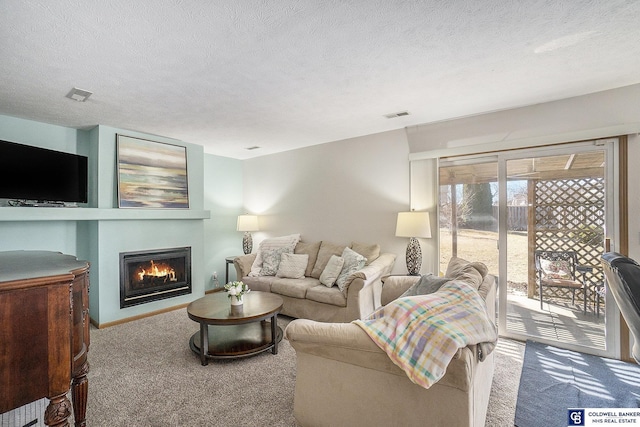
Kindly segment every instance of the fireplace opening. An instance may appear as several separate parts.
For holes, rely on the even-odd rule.
[[[177,296],[188,294],[192,293],[191,274],[191,247],[186,247],[176,248],[120,253],[120,307],[122,308]]]

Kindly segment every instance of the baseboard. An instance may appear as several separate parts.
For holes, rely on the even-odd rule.
[[[110,322],[99,323],[92,318],[90,318],[90,322],[95,328],[101,329],[121,324],[128,323],[128,322],[145,318],[172,311],[187,307],[186,306],[190,303],[186,303],[166,308],[154,311],[147,313],[134,316]]]

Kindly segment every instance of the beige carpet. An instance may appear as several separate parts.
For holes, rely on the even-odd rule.
[[[109,328],[91,330],[89,389],[87,420],[89,426],[157,427],[172,426],[296,426],[292,413],[295,378],[295,352],[286,340],[281,341],[277,356],[267,352],[244,359],[210,361],[209,366],[201,366],[198,356],[188,348],[189,337],[198,330],[198,324],[188,319],[185,308]],[[524,344],[502,339],[497,348],[497,365],[490,400],[486,426],[513,426],[516,398],[524,348]],[[284,329],[289,319],[280,316],[279,324]]]

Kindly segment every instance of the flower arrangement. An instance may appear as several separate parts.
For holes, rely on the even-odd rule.
[[[232,305],[236,300],[238,303],[242,303],[242,296],[250,291],[249,287],[241,281],[235,281],[233,282],[227,283],[224,287],[228,294],[228,296],[232,301]]]

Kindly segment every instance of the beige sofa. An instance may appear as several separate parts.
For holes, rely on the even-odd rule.
[[[332,255],[341,256],[346,246],[324,241],[310,243],[300,242],[295,246],[294,254],[308,254],[308,261],[303,278],[285,278],[272,275],[252,277],[250,273],[256,257],[256,253],[236,257],[234,261],[237,277],[249,286],[251,290],[275,293],[283,298],[283,308],[281,313],[290,317],[309,319],[322,322],[347,322],[368,316],[380,303],[382,285],[381,278],[391,272],[396,258],[396,254],[380,253],[380,245],[369,245],[352,242],[348,247],[366,258],[366,264],[360,269],[350,274],[342,290],[335,286],[328,287],[320,283],[320,278]]]
[[[285,330],[285,335],[297,353],[297,368],[293,415],[300,426],[370,426],[374,425],[395,426],[429,425],[436,426],[484,426],[494,369],[494,353],[485,354],[483,362],[479,360],[480,345],[468,346],[459,350],[448,366],[445,375],[428,389],[412,383],[403,370],[394,364],[384,351],[379,348],[359,326],[353,323],[329,324],[300,319],[292,321]],[[401,295],[419,277],[403,276],[391,276],[384,279],[381,303],[386,304]],[[489,316],[495,321],[496,284],[493,276],[486,274],[479,287],[479,292],[485,299]],[[453,259],[447,272],[456,275],[455,268],[465,265],[470,268],[464,260]]]

